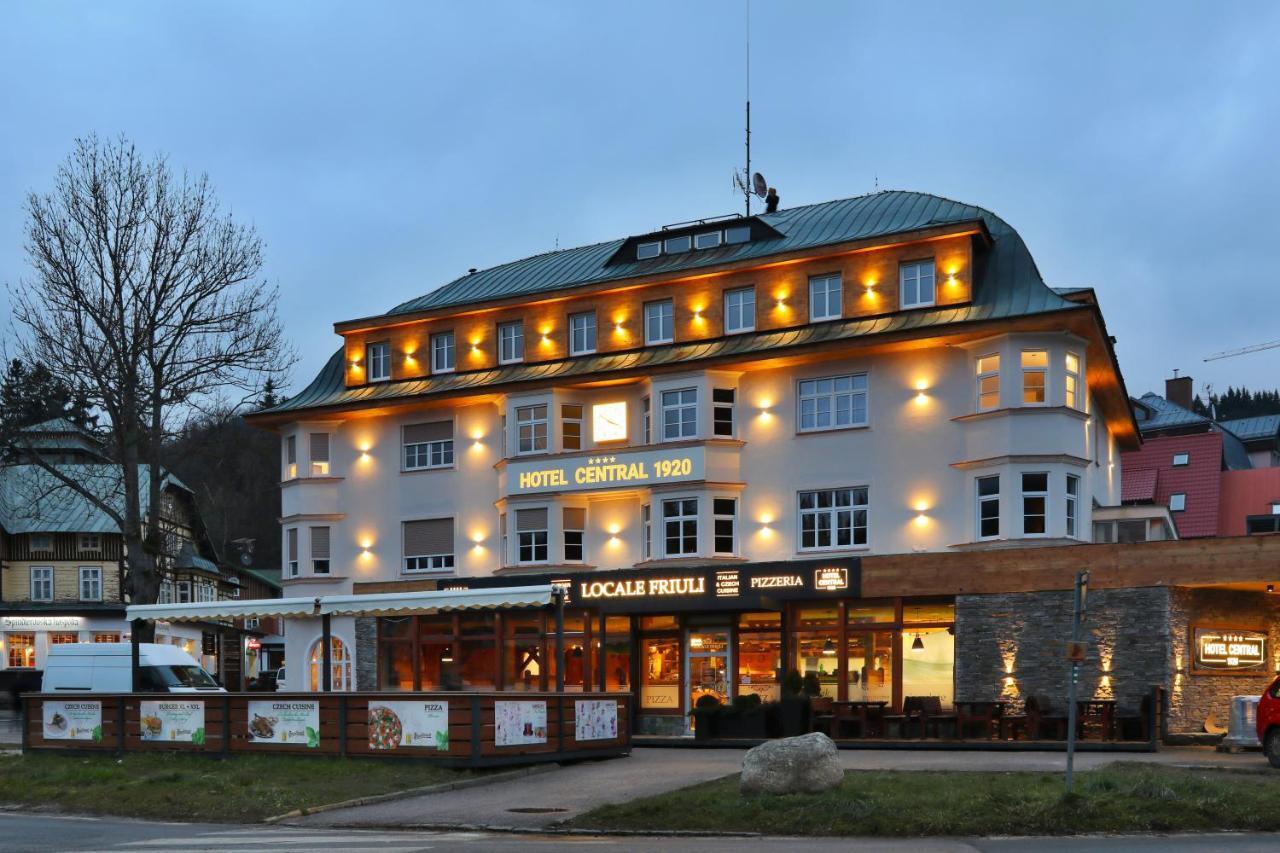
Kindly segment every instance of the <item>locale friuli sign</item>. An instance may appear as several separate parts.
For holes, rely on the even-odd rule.
[[[1193,672],[1203,674],[1227,674],[1260,675],[1269,673],[1269,638],[1267,632],[1262,630],[1192,626],[1192,636]]]
[[[599,453],[564,459],[513,460],[506,465],[507,493],[513,495],[549,492],[581,491],[656,485],[700,480],[705,479],[705,449],[701,447],[685,447],[676,449],[610,453]]]

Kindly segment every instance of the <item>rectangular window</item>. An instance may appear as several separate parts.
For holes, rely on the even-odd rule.
[[[454,445],[453,434],[454,426],[452,420],[406,425],[402,428],[403,456],[404,470],[409,471],[437,468],[448,468],[454,465]]]
[[[310,465],[311,476],[328,476],[330,472],[330,437],[328,433],[309,433]]]
[[[750,331],[755,329],[755,292],[753,287],[746,287],[726,291],[724,295],[724,329],[726,334],[732,334]]]
[[[736,244],[748,242],[751,237],[751,230],[749,226],[736,226],[725,229],[725,244]]]
[[[852,427],[866,426],[868,422],[868,378],[866,373],[848,375],[800,381],[798,386],[799,428],[800,432]]]
[[[285,442],[285,453],[286,479],[293,479],[297,477],[297,445],[296,436],[291,435],[286,437]]]
[[[900,290],[901,296],[900,307],[904,309],[910,308],[931,306],[935,304],[935,264],[933,259],[906,263],[900,265]]]
[[[713,553],[717,555],[725,555],[732,556],[736,554],[736,534],[737,500],[733,498],[713,498]]]
[[[1172,465],[1176,467],[1186,466],[1189,465],[1189,453],[1184,452],[1180,453],[1174,453],[1172,460]]]
[[[643,260],[658,257],[661,253],[661,242],[657,241],[642,243],[637,244],[636,253],[637,260]]]
[[[166,580],[161,582],[159,593],[158,603],[166,604],[174,602],[174,589],[172,581]]]
[[[29,547],[32,552],[43,553],[50,553],[54,551],[53,542],[53,537],[48,534],[30,534],[29,539]]]
[[[548,448],[548,429],[547,404],[517,407],[518,447],[518,453],[523,454],[546,452]]]
[[[508,565],[509,557],[508,547],[509,543],[507,521],[507,513],[500,513],[499,518],[500,551],[499,556],[499,565],[504,566]]]
[[[287,556],[289,567],[289,577],[299,577],[299,563],[298,528],[292,528],[287,531]]]
[[[33,601],[53,601],[53,567],[30,567],[30,596]]]
[[[454,548],[454,529],[453,518],[407,521],[402,524],[404,567],[405,573],[446,572],[452,571],[455,565]]]
[[[178,603],[192,603],[192,585],[190,581],[180,581],[176,584],[177,590],[177,599]]]
[[[309,527],[312,573],[317,574],[330,574],[330,527]]]
[[[597,329],[596,316],[594,312],[586,312],[570,315],[569,320],[570,342],[570,355],[581,355],[595,353],[597,345]]]
[[[1041,536],[1047,533],[1048,474],[1044,472],[1028,472],[1021,475],[1023,534],[1027,536]]]
[[[736,393],[734,389],[713,389],[712,393],[713,405],[713,436],[731,438],[735,435],[735,403]]]
[[[1181,511],[1185,511],[1186,507],[1186,493],[1175,493],[1170,495],[1169,504],[1169,509],[1176,512]]]
[[[978,406],[979,410],[988,410],[998,408],[1000,403],[1000,357],[997,353],[977,358],[977,384]]]
[[[651,507],[648,503],[641,506],[642,558],[647,560],[652,558],[652,518]]]
[[[372,382],[389,380],[391,376],[391,369],[390,346],[388,342],[369,343],[366,348],[367,372],[367,379]]]
[[[83,552],[96,553],[101,551],[101,535],[96,533],[81,533],[77,535],[78,552]]]
[[[722,239],[722,234],[718,231],[706,232],[695,235],[694,240],[694,247],[699,250],[714,248],[720,246]]]
[[[1000,535],[1000,479],[998,475],[977,478],[976,482],[977,492],[977,509],[978,539],[994,539]]]
[[[673,333],[674,323],[673,302],[669,300],[645,303],[645,341],[648,345],[670,343],[675,339]]]
[[[809,283],[810,307],[810,321],[821,321],[839,318],[842,313],[842,280],[839,274],[810,277]]]
[[[561,433],[563,450],[568,451],[582,449],[582,438],[584,419],[584,406],[577,404],[562,404],[561,409]]]
[[[646,396],[641,399],[643,435],[643,443],[647,445],[652,443],[651,412],[651,406],[650,397]]]
[[[455,368],[455,359],[456,351],[454,333],[450,331],[431,335],[432,373],[443,373],[452,372]]]
[[[829,550],[861,546],[866,546],[868,539],[868,529],[869,491],[866,487],[803,492],[799,494],[801,550]]]
[[[31,633],[9,633],[4,635],[7,651],[7,662],[9,668],[35,668],[35,635]]]
[[[1065,354],[1065,406],[1078,409],[1080,372],[1079,367],[1079,359],[1076,354],[1069,352]]]
[[[48,642],[50,646],[79,643],[79,634],[76,632],[51,632],[48,636]]]
[[[1043,405],[1046,401],[1046,384],[1048,360],[1047,351],[1037,350],[1035,351],[1022,351],[1021,356],[1021,362],[1023,381],[1023,405]]]
[[[85,601],[102,601],[102,567],[81,566],[79,570],[80,590],[80,600]]]
[[[689,251],[691,247],[691,235],[684,235],[682,236],[667,238],[664,242],[664,251],[669,254]]]
[[[695,388],[662,392],[663,441],[667,441],[696,438],[697,433],[697,393]]]
[[[548,559],[548,510],[544,508],[516,509],[516,522],[518,542],[518,562],[523,564],[532,563],[546,563]]]
[[[695,555],[698,551],[698,501],[695,497],[686,499],[666,500],[662,502],[665,546],[664,556],[673,557]]]
[[[505,323],[499,324],[497,328],[499,352],[499,362],[505,364],[523,361],[524,347],[523,323],[519,321]]]
[[[1067,537],[1075,537],[1077,532],[1079,488],[1079,476],[1067,474],[1066,479],[1066,497],[1065,511],[1066,533]]]
[[[584,545],[586,521],[586,509],[579,507],[564,507],[562,515],[563,519],[563,552],[564,562],[583,563],[585,550]]]

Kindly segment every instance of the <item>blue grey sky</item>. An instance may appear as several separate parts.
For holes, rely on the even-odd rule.
[[[267,245],[266,276],[281,287],[286,328],[302,355],[291,386],[300,389],[338,345],[332,322],[377,313],[466,272],[545,251],[642,232],[663,224],[737,210],[729,176],[742,162],[744,0],[629,4],[605,2],[23,2],[0,5],[0,282],[24,277],[22,200],[27,190],[46,188],[76,135],[127,133],[143,150],[166,152],[176,166],[209,173],[224,203],[259,230]],[[1280,338],[1275,252],[1280,214],[1280,80],[1275,65],[1280,9],[1275,3],[832,3],[753,0],[753,162],[779,189],[784,207],[861,194],[877,186],[927,191],[987,207],[1019,229],[1051,285],[1096,287],[1132,394],[1157,389],[1174,367],[1216,387],[1280,385],[1280,349],[1204,364],[1208,354]]]

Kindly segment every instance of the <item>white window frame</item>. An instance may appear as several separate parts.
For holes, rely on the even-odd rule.
[[[1182,467],[1189,466],[1190,458],[1190,452],[1178,452],[1173,454],[1171,463],[1173,467]]]
[[[1024,406],[1047,406],[1049,401],[1049,352],[1044,349],[1024,349],[1019,352],[1019,364],[1021,380],[1020,387],[1020,404]],[[1028,389],[1027,380],[1028,376],[1038,374],[1041,378],[1041,393],[1042,399],[1038,401],[1027,401],[1027,394]],[[1038,352],[1045,356],[1045,363],[1043,367],[1034,365],[1030,366],[1025,364],[1025,356]]]
[[[430,336],[431,356],[431,373],[436,374],[451,373],[456,370],[456,339],[453,331],[436,332]]]
[[[596,353],[597,343],[597,330],[596,315],[594,311],[576,313],[569,315],[569,352],[571,356],[578,356]]]
[[[1023,537],[1032,538],[1042,538],[1049,536],[1049,517],[1050,474],[1046,471],[1025,471],[1019,473],[1021,529]],[[1027,476],[1041,476],[1045,478],[1045,485],[1043,490],[1033,489],[1028,490],[1026,480]],[[1027,499],[1038,499],[1043,500],[1043,510],[1039,513],[1028,513],[1027,508]],[[1028,532],[1028,518],[1042,518],[1043,530],[1040,532]]]
[[[648,394],[641,399],[643,444],[648,445],[652,443],[652,426],[651,397]]]
[[[455,567],[455,554],[447,554],[417,555],[406,555],[403,559],[403,573],[408,574],[418,574],[436,572],[452,571]]]
[[[382,341],[366,344],[367,382],[381,382],[391,380],[391,358],[389,342]]]
[[[193,603],[192,586],[192,582],[188,580],[176,582],[176,595],[177,603]]]
[[[312,433],[308,432],[307,436],[309,473],[310,477],[326,477],[331,475],[332,467],[333,443],[333,433]],[[312,435],[328,435],[326,451],[328,458],[321,460],[313,458],[314,446]]]
[[[735,388],[712,388],[712,438],[736,438],[737,425],[736,416],[736,405],[737,393]],[[725,412],[728,412],[728,433],[719,432],[722,422],[718,416]],[[728,395],[728,400],[716,400],[717,395]]]
[[[899,307],[903,309],[934,306],[936,302],[936,266],[934,258],[902,262],[899,267],[900,298]],[[914,286],[916,299],[908,301],[907,294],[908,282]],[[927,278],[929,291],[927,299],[923,298],[923,285]]]
[[[1065,490],[1064,494],[1065,500],[1064,512],[1065,524],[1065,536],[1072,538],[1078,538],[1079,526],[1079,512],[1080,476],[1073,474],[1065,474]]]
[[[723,236],[721,231],[713,231],[694,234],[693,247],[696,250],[704,250],[718,247],[722,244]],[[712,241],[703,245],[704,238],[707,238]]]
[[[517,320],[497,324],[498,350],[498,360],[500,364],[511,364],[523,362],[524,349],[523,320]]]
[[[648,302],[644,304],[644,329],[646,345],[659,345],[672,343],[674,339],[674,303],[672,299],[665,299]],[[669,329],[664,328],[669,325]]]
[[[1079,356],[1073,352],[1069,351],[1064,354],[1064,403],[1067,407],[1081,410],[1085,409],[1081,404],[1080,365]]]
[[[660,397],[660,411],[662,418],[662,442],[697,439],[698,434],[698,389],[694,387],[663,390]],[[678,414],[676,422],[677,429],[674,435],[668,430],[667,412],[674,412]],[[692,411],[692,423],[687,422],[684,415]],[[668,395],[675,395],[675,402],[668,403]],[[684,399],[686,394],[692,394],[691,402]],[[685,427],[692,427],[687,433]]]
[[[549,419],[550,404],[545,402],[516,407],[517,433],[517,455],[529,455],[549,452],[551,435]],[[530,449],[524,449],[525,435],[526,427],[529,431]],[[538,426],[543,428],[539,447]],[[541,417],[537,413],[537,409],[541,409]]]
[[[284,446],[284,458],[286,479],[296,479],[298,475],[297,435],[290,435],[285,437]],[[289,460],[292,455],[292,461]]]
[[[838,319],[842,316],[843,306],[842,292],[843,288],[842,276],[839,272],[812,276],[808,279],[809,291],[809,307],[810,321],[815,322]],[[818,287],[821,287],[822,299],[818,299]],[[834,294],[834,310],[831,302]],[[821,304],[822,311],[817,310]]]
[[[979,476],[975,480],[975,532],[977,541],[989,541],[999,539],[1001,534],[1001,478],[999,474]],[[983,530],[984,512],[985,507],[990,504],[994,504],[996,531],[991,534],[984,534]],[[996,490],[994,494],[983,495],[982,491],[983,483],[995,481]]]
[[[642,559],[647,560],[652,559],[652,505],[647,503],[641,506]]]
[[[586,426],[586,405],[578,403],[561,403],[560,408],[561,427],[560,431],[561,445],[563,451],[570,452],[584,449]],[[570,424],[577,424],[577,447],[569,447],[569,438],[573,431],[568,428]],[[578,409],[578,417],[572,417],[568,412],[569,407],[574,407]]]
[[[1184,512],[1186,509],[1186,493],[1171,493],[1169,500],[1169,510],[1172,512]]]
[[[843,429],[863,428],[869,426],[869,372],[859,372],[834,376],[815,377],[797,380],[797,401],[796,426],[799,433],[819,432]],[[848,397],[849,423],[839,423],[841,399]],[[814,425],[805,427],[806,406],[811,401]],[[856,400],[862,397],[864,417],[856,421]],[[827,426],[820,423],[824,401],[826,414],[829,420]],[[824,382],[831,382],[831,391],[820,390]],[[839,388],[844,380],[848,380],[844,389]]]
[[[426,442],[404,443],[402,453],[403,471],[416,471],[453,468],[455,463],[454,439],[450,438]]]
[[[738,552],[738,501],[737,497],[712,496],[712,553],[716,556],[736,556]],[[719,547],[722,536],[719,530],[720,522],[727,522],[729,526],[729,534],[730,546],[728,550],[723,550]],[[716,505],[727,502],[733,507],[729,513],[721,512],[722,508]]]
[[[663,240],[663,251],[667,254],[673,254],[691,251],[693,246],[692,235],[686,234],[677,236],[670,237]]]
[[[583,526],[579,528],[562,527],[562,554],[565,563],[581,564],[585,562],[586,549],[585,544],[586,523],[584,518]],[[579,556],[575,558],[569,556],[570,543],[569,538],[571,534],[576,534],[578,539],[576,547],[579,551]]]
[[[299,528],[286,528],[285,556],[288,570],[288,577],[293,578],[298,577],[300,573],[300,564],[299,551],[301,546]]]
[[[869,547],[870,519],[869,487],[865,485],[801,491],[797,497],[797,524],[796,535],[797,551],[807,553],[864,549]],[[839,532],[846,527],[840,524],[840,515],[846,511],[849,515],[849,543],[841,544]],[[804,545],[805,518],[814,518],[813,531],[813,545]],[[820,544],[824,517],[829,543],[825,545]],[[808,494],[813,496],[813,507],[805,507],[805,498]],[[830,495],[827,506],[820,506],[823,495]],[[862,513],[862,525],[857,524],[858,513]],[[845,497],[844,493],[848,493],[848,503],[840,503]],[[859,542],[859,529],[863,541]]]
[[[1001,400],[1001,380],[1000,369],[1001,355],[997,353],[988,353],[977,358],[975,363],[977,411],[989,411],[1000,408]],[[994,402],[988,405],[983,402],[985,394],[983,388],[985,380],[995,379]]]
[[[549,509],[548,512],[548,527],[532,530],[517,530],[517,565],[536,565],[549,563]],[[530,559],[525,559],[526,550],[529,555]],[[538,557],[541,550],[541,558]]]
[[[737,334],[754,331],[755,327],[756,311],[755,290],[754,285],[726,290],[723,297],[724,309],[724,328],[725,334]],[[737,302],[733,304],[736,296]]]
[[[699,523],[699,498],[695,497],[666,498],[661,502],[662,510],[663,556],[669,558],[697,556],[700,552],[699,545],[700,538]],[[670,545],[669,524],[678,525],[676,537],[680,544],[680,550],[671,550]],[[693,524],[692,543],[692,550],[683,550],[690,536],[686,533],[689,522]],[[676,513],[669,516],[666,509],[670,505],[678,505]],[[692,512],[688,512],[691,504]]]
[[[308,549],[311,574],[315,575],[328,576],[332,574],[333,527],[325,525],[308,526]],[[314,531],[318,529],[324,529],[328,531],[329,545],[329,557],[315,557]]]
[[[79,586],[79,597],[81,601],[94,602],[101,602],[103,598],[103,572],[101,566],[79,566],[78,570]],[[90,593],[86,596],[86,585],[87,585]]]
[[[54,597],[54,566],[30,566],[30,600],[41,602],[52,602]],[[43,589],[47,584],[47,594],[41,594]]]
[[[662,241],[650,241],[636,244],[636,260],[644,260],[659,257],[662,253]]]

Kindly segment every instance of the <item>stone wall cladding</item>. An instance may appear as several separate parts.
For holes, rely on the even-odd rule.
[[[361,691],[376,691],[378,687],[377,662],[377,617],[356,617],[355,622],[356,666],[356,690]]]
[[[1020,711],[1028,695],[1043,697],[1056,712],[1065,712],[1070,668],[1065,656],[1065,643],[1071,636],[1072,594],[1068,591],[959,596],[956,601],[956,698],[968,701],[1007,700]],[[1136,713],[1153,686],[1170,684],[1171,645],[1169,632],[1170,594],[1166,587],[1091,590],[1084,630],[1087,652],[1081,668],[1078,695],[1081,699],[1115,699],[1121,712]]]
[[[1169,628],[1174,670],[1169,689],[1169,732],[1201,732],[1210,715],[1221,727],[1229,724],[1231,697],[1238,695],[1260,695],[1274,676],[1280,629],[1280,597],[1257,592],[1215,589],[1195,589],[1178,587],[1171,590],[1172,602]],[[1196,624],[1220,627],[1269,628],[1272,664],[1266,673],[1256,676],[1216,675],[1192,675],[1191,626]]]

